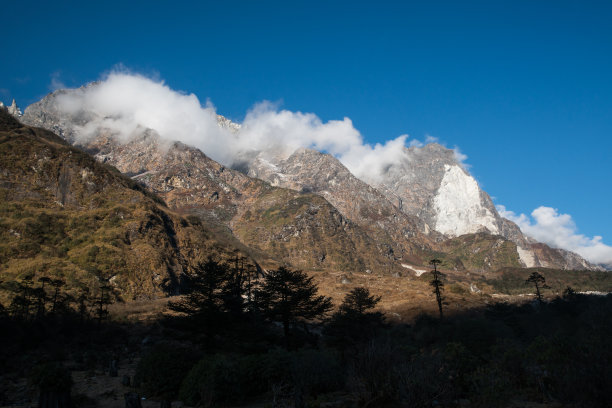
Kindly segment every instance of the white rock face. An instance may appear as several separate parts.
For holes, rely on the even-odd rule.
[[[521,248],[521,247],[517,245],[517,252],[519,256],[520,261],[524,264],[524,266],[529,268],[533,267],[538,266],[538,263],[536,262],[535,255],[532,250]]]
[[[17,118],[22,116],[22,113],[20,109],[17,105],[15,99],[13,99],[11,106],[8,107],[8,113]]]
[[[435,211],[437,215],[435,229],[444,234],[451,236],[456,236],[481,231],[484,227],[491,233],[495,234],[499,233],[495,217],[491,211],[483,206],[478,185],[474,178],[469,175],[459,166],[445,164],[445,173],[436,196],[433,201]]]

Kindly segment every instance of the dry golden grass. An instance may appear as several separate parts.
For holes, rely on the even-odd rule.
[[[172,298],[160,298],[158,299],[115,303],[111,304],[108,308],[111,319],[118,321],[145,322],[157,320],[166,312],[168,303]]]
[[[418,278],[414,276],[407,276],[397,277],[385,275],[350,273],[342,272],[308,272],[315,280],[319,287],[319,293],[331,297],[336,306],[341,304],[346,294],[356,287],[367,287],[373,295],[382,297],[377,309],[384,313],[389,321],[406,323],[412,321],[418,314],[425,313],[434,315],[438,313],[437,305],[433,292],[426,279]],[[448,304],[445,308],[445,312],[450,315],[468,309],[481,307],[495,300],[490,295],[481,293],[470,293],[469,287],[465,287],[462,293],[453,293],[447,288],[444,293]]]

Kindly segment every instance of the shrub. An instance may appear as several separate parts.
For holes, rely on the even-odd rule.
[[[51,363],[46,363],[36,366],[32,371],[30,378],[31,384],[38,387],[42,391],[69,391],[73,383],[72,382],[70,371],[58,363],[50,362]]]
[[[180,390],[179,397],[185,404],[193,406],[202,406],[207,407],[219,402],[239,402],[245,396],[242,392],[242,386],[245,381],[244,375],[236,361],[226,356],[218,355],[207,356],[200,360],[189,372],[181,385]]]
[[[139,362],[136,371],[136,380],[141,383],[142,391],[149,396],[159,397],[166,399],[172,399],[177,396],[181,383],[193,365],[193,351],[188,349],[175,347],[165,344],[160,344],[148,352]]]
[[[294,352],[278,349],[265,354],[245,356],[225,355],[218,354],[204,357],[196,364],[185,378],[180,390],[180,398],[186,405],[210,406],[221,404],[237,404],[273,389],[281,389],[288,390],[296,400],[302,400],[326,392],[337,390],[343,386],[343,375],[342,368],[333,354],[315,350],[303,350]]]
[[[424,353],[411,358],[404,354],[398,344],[385,339],[376,339],[366,346],[362,347],[349,364],[348,383],[348,389],[357,400],[360,406],[404,406],[413,407],[430,406],[451,400],[452,390],[448,380],[448,375],[439,356],[432,353]]]

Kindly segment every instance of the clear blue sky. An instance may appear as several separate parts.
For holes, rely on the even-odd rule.
[[[315,113],[324,120],[350,117],[368,142],[383,141],[405,133],[422,140],[428,134],[468,155],[472,173],[497,202],[516,212],[529,213],[542,204],[572,215],[582,234],[603,236],[606,243],[612,244],[612,173],[609,162],[612,150],[612,1],[430,1],[414,2],[386,1],[262,1],[237,1],[55,2],[7,1],[2,4],[2,45],[0,49],[0,99],[6,103],[15,97],[22,108],[44,96],[53,80],[72,87],[94,80],[120,62],[134,71],[163,78],[170,87],[211,99],[219,113],[240,121],[249,107],[261,100],[282,101],[285,109]]]

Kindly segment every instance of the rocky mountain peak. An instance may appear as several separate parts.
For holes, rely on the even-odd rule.
[[[9,106],[5,106],[1,101],[0,104],[0,109],[4,109],[5,110],[11,115],[14,117],[19,118],[22,116],[22,112],[18,106],[15,99],[13,99],[11,105]]]
[[[230,130],[232,133],[236,133],[240,130],[241,126],[240,124],[236,123],[225,117],[221,115],[217,115],[217,123],[218,123],[220,127]]]

